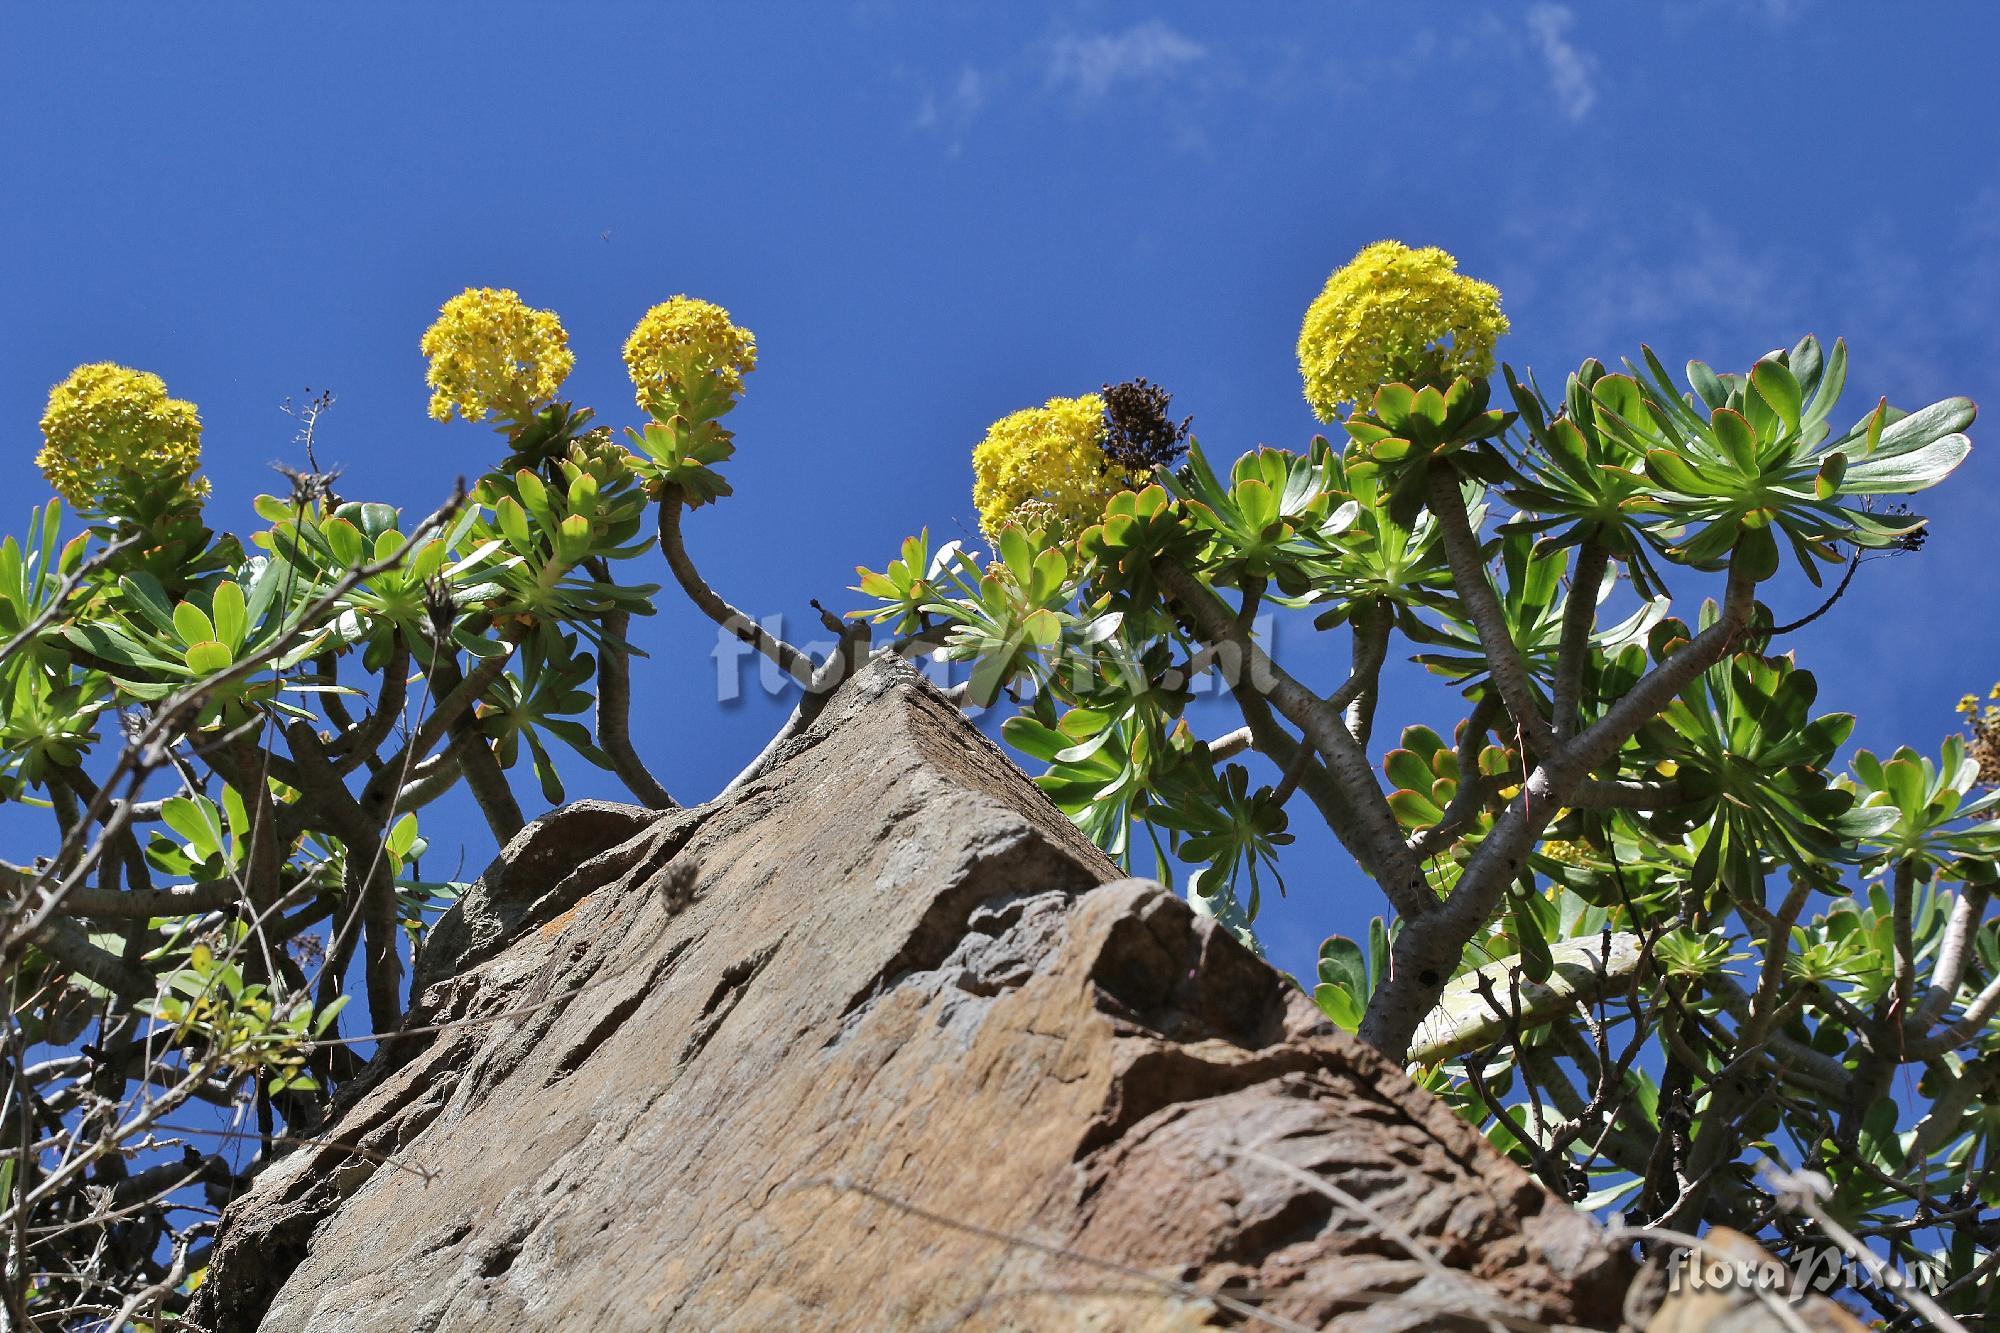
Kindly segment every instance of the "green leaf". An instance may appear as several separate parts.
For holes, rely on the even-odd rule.
[[[247,629],[246,603],[242,588],[235,581],[225,581],[217,586],[212,601],[214,636],[227,646],[233,654],[240,650],[245,640]]]
[[[1906,815],[1914,818],[1921,815],[1926,803],[1926,785],[1924,772],[1920,762],[1899,755],[1881,766],[1886,789],[1898,808]]]
[[[1687,364],[1687,380],[1702,401],[1711,411],[1726,406],[1728,399],[1728,390],[1721,378],[1706,363],[1691,359]]]
[[[102,623],[86,623],[69,627],[64,632],[65,637],[87,651],[118,665],[137,670],[155,670],[166,664],[164,660],[120,629]]]
[[[173,617],[175,629],[182,642],[189,645],[217,639],[215,627],[209,617],[191,602],[183,601],[174,608]]]
[[[1430,765],[1409,749],[1399,748],[1390,751],[1383,757],[1383,767],[1385,774],[1396,787],[1420,791],[1428,789],[1435,779]]]
[[[1357,1030],[1365,1013],[1363,1005],[1352,993],[1341,985],[1322,983],[1314,989],[1314,999],[1317,1006],[1330,1022],[1342,1030],[1351,1032]]]
[[[184,655],[184,661],[189,670],[199,676],[205,677],[225,671],[232,665],[234,658],[229,649],[219,641],[211,639],[189,645]]]
[[[1629,1177],[1590,1192],[1575,1204],[1577,1208],[1586,1213],[1592,1213],[1607,1207],[1638,1188],[1643,1183],[1638,1177]]]
[[[174,610],[157,578],[148,571],[140,571],[119,580],[119,587],[126,600],[162,633],[176,633]]]
[[[234,787],[225,785],[221,792],[221,806],[224,814],[226,827],[230,835],[239,842],[248,837],[250,827],[247,809],[243,797]]]
[[[1758,469],[1758,435],[1745,416],[1727,408],[1715,410],[1711,418],[1711,425],[1717,439],[1728,452],[1733,461],[1746,473],[1754,474]]]
[[[1318,958],[1318,976],[1321,981],[1343,987],[1353,996],[1365,996],[1370,992],[1366,963],[1361,945],[1343,936],[1336,935],[1328,938],[1322,944]]]
[[[387,850],[400,861],[406,859],[417,838],[418,830],[418,820],[415,812],[406,812],[391,827],[385,841]]]
[[[1433,825],[1443,818],[1443,811],[1426,796],[1414,791],[1400,789],[1390,793],[1386,799],[1390,807],[1403,827],[1417,827]]]
[[[1427,386],[1415,396],[1410,409],[1413,415],[1435,427],[1442,427],[1447,417],[1446,399],[1435,386]]]
[[[1247,480],[1237,487],[1234,496],[1238,508],[1249,530],[1253,533],[1260,532],[1278,518],[1278,500],[1269,487],[1259,480]]]
[[[162,821],[192,847],[198,859],[205,860],[219,855],[220,846],[212,817],[205,808],[187,797],[175,796],[163,801],[161,809]]]
[[[364,548],[362,534],[354,525],[344,518],[336,517],[321,525],[320,533],[339,564],[353,568],[361,563]]]
[[[1373,405],[1373,415],[1386,421],[1399,421],[1408,416],[1416,397],[1415,393],[1409,385],[1398,382],[1382,385],[1377,391]]]
[[[1057,754],[1072,743],[1068,737],[1027,715],[1016,715],[1001,723],[1001,735],[1006,742],[1027,755],[1043,762],[1052,762]]]
[[[1653,417],[1645,402],[1643,392],[1636,380],[1629,376],[1615,374],[1605,376],[1592,386],[1591,393],[1600,409],[1622,424],[1642,434],[1649,432],[1654,426]]]
[[[1052,648],[1061,641],[1061,619],[1056,613],[1044,608],[1032,612],[1023,622],[1023,627],[1029,640],[1038,648],[1045,650]]]
[[[503,497],[493,506],[496,523],[512,548],[518,552],[526,553],[533,549],[533,538],[524,508],[511,497]]]
[[[552,522],[553,514],[549,506],[547,488],[532,470],[522,469],[515,476],[516,490],[523,506],[534,516],[537,521],[546,525]]]
[[[1775,575],[1779,566],[1780,552],[1772,527],[1767,525],[1742,529],[1735,548],[1733,567],[1754,581],[1761,582],[1769,579]]]
[[[584,516],[573,514],[563,518],[558,528],[557,553],[560,559],[566,563],[577,563],[588,553],[590,547],[591,531],[589,522]]]
[[[1976,408],[1970,399],[1955,397],[1937,402],[1915,412],[1885,421],[1880,431],[1879,443],[1870,453],[1881,455],[1897,454],[1964,431],[1976,418]]]
[[[1025,590],[1031,586],[1033,578],[1034,553],[1028,539],[1019,527],[1009,527],[1003,532],[999,542],[999,554],[1018,587]]]
[[[1657,481],[1682,494],[1699,496],[1715,493],[1717,488],[1705,478],[1679,453],[1663,449],[1655,449],[1646,454],[1646,469]]]
[[[1962,434],[1953,434],[1886,456],[1879,455],[1849,466],[1840,489],[1846,494],[1905,494],[1929,488],[1951,473],[1971,452],[1970,440]]]
[[[1796,431],[1800,423],[1802,408],[1802,394],[1799,382],[1787,367],[1775,360],[1759,361],[1752,371],[1752,385],[1755,390],[1780,418],[1788,431]]]
[[[1544,936],[1541,924],[1537,921],[1529,894],[1516,892],[1512,897],[1511,925],[1518,949],[1523,972],[1532,982],[1545,983],[1553,973],[1553,960],[1548,941]]]

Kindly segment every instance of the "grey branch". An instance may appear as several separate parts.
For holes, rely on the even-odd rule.
[[[605,614],[602,627],[605,641],[598,656],[599,684],[596,713],[596,738],[619,778],[639,801],[653,809],[673,809],[678,804],[646,766],[631,742],[629,723],[631,696],[629,653],[624,644],[630,618],[628,612],[616,611]]]
[[[1345,795],[1359,833],[1359,858],[1403,915],[1424,915],[1434,905],[1415,861],[1410,854],[1372,766],[1339,713],[1272,660],[1214,592],[1184,568],[1168,559],[1153,565],[1160,586],[1190,619],[1205,642],[1228,644],[1240,654],[1246,687],[1267,698],[1276,711],[1300,729]]]
[[[1722,607],[1715,621],[1641,679],[1595,723],[1545,756],[1472,855],[1444,906],[1420,929],[1407,929],[1397,938],[1389,980],[1375,992],[1360,1030],[1361,1037],[1393,1059],[1402,1058],[1422,1021],[1434,1007],[1467,942],[1494,913],[1505,890],[1543,830],[1584,779],[1610,761],[1628,738],[1700,673],[1721,660],[1749,620],[1755,605],[1756,581],[1732,565]]]
[[[1472,532],[1459,479],[1450,468],[1439,466],[1432,471],[1430,506],[1439,523],[1440,532],[1454,584],[1486,654],[1491,675],[1516,725],[1521,729],[1530,748],[1545,755],[1553,749],[1554,736],[1535,699],[1529,672],[1509,629],[1506,615],[1493,589],[1476,535]]]
[[[1577,550],[1561,626],[1553,694],[1554,727],[1558,738],[1566,739],[1575,734],[1580,720],[1581,677],[1589,656],[1591,631],[1594,627],[1597,602],[1608,564],[1606,549],[1595,541],[1585,541]]]
[[[1432,1065],[1499,1042],[1513,1029],[1535,1029],[1572,1010],[1580,1003],[1594,1003],[1629,982],[1644,958],[1639,935],[1623,932],[1612,934],[1608,942],[1601,937],[1583,937],[1559,941],[1550,948],[1555,967],[1544,984],[1522,978],[1519,989],[1520,1013],[1496,1012],[1480,992],[1482,978],[1489,983],[1506,982],[1509,971],[1519,967],[1519,959],[1502,960],[1452,979],[1407,1054],[1412,1063]]]
[[[808,654],[764,630],[752,617],[724,600],[699,573],[685,549],[681,526],[685,499],[676,488],[660,502],[659,534],[662,551],[680,587],[699,609],[723,629],[766,656],[802,686],[812,681],[814,666]]]

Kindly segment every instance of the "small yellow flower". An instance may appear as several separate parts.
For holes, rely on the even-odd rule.
[[[1956,711],[1964,715],[1974,715],[1979,709],[1979,699],[1974,695],[1969,693],[1961,697],[1956,706]]]
[[[157,375],[106,362],[80,366],[52,390],[40,424],[45,444],[35,460],[54,490],[81,513],[108,513],[150,506],[167,498],[166,493],[178,490],[196,502],[208,493],[208,482],[193,475],[200,462],[201,423],[194,403],[169,397],[163,380]]]
[[[433,391],[428,413],[438,421],[448,421],[455,415],[468,422],[479,422],[492,413],[509,422],[524,422],[554,397],[574,365],[574,354],[569,350],[566,332],[555,312],[528,307],[513,289],[467,289],[443,304],[438,318],[425,332],[419,346],[430,362],[425,381]]]
[[[634,328],[622,351],[641,408],[656,416],[671,416],[703,387],[720,387],[730,400],[743,393],[743,378],[757,366],[755,334],[733,323],[727,309],[704,300],[678,295],[651,308]]]
[[[1584,844],[1567,840],[1551,839],[1543,843],[1540,849],[1543,855],[1559,863],[1578,868],[1587,868],[1593,863],[1590,849]]]
[[[1050,399],[1043,407],[1020,410],[995,422],[972,452],[975,480],[973,499],[985,534],[992,541],[1009,526],[1024,525],[1048,529],[1081,528],[1101,518],[1106,501],[1121,490],[1133,487],[1138,480],[1127,470],[1112,463],[1105,454],[1105,400],[1096,393],[1078,397]]]
[[[1412,249],[1390,239],[1365,247],[1349,264],[1334,272],[1307,310],[1297,348],[1307,401],[1323,422],[1333,420],[1341,404],[1367,401],[1376,389],[1387,382],[1445,382],[1459,375],[1483,376],[1491,372],[1493,346],[1509,327],[1494,286],[1457,274],[1455,257],[1435,247]]]

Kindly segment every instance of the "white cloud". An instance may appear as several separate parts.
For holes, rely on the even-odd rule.
[[[1156,85],[1209,59],[1209,48],[1159,20],[1147,20],[1117,32],[1064,36],[1017,50],[1012,56],[984,66],[964,65],[946,79],[921,78],[913,129],[942,141],[951,157],[960,155],[974,122],[999,107],[1062,95],[1081,103],[1099,102],[1125,85]],[[1207,143],[1198,125],[1182,124],[1174,128],[1173,145],[1183,152],[1204,152]]]
[[[1528,26],[1546,66],[1552,90],[1565,116],[1572,121],[1582,121],[1598,97],[1594,80],[1596,60],[1569,41],[1568,35],[1577,20],[1574,12],[1567,4],[1537,3],[1528,10],[1526,17]]]
[[[1052,44],[1045,72],[1047,84],[1053,88],[1066,89],[1085,99],[1102,98],[1120,83],[1163,78],[1207,58],[1208,48],[1155,18],[1135,25],[1120,33],[1061,37]]]
[[[1737,23],[1746,18],[1760,21],[1766,27],[1774,30],[1787,27],[1807,13],[1814,0],[1678,0],[1673,4],[1655,7],[1669,26],[1682,31],[1710,27],[1718,22]]]
[[[1601,209],[1529,207],[1512,210],[1507,230],[1509,256],[1494,279],[1521,309],[1535,309],[1538,323],[1562,330],[1564,343],[1612,359],[1643,339],[1680,348],[1724,364],[1752,358],[1803,330],[1792,328],[1807,293],[1787,255],[1771,242],[1745,235],[1697,206],[1671,205],[1660,219],[1661,238],[1644,239],[1607,225]]]
[[[920,99],[914,123],[918,130],[938,135],[947,141],[951,153],[954,157],[962,150],[964,134],[974,120],[990,101],[999,82],[999,77],[965,65],[947,85],[939,89],[926,89]]]
[[[923,129],[937,129],[961,127],[972,119],[987,104],[993,78],[970,66],[961,68],[948,88],[941,91],[926,91],[921,98],[917,115],[917,126]]]

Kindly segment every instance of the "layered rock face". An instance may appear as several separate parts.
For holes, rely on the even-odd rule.
[[[1325,1024],[1286,980],[1157,885],[1125,879],[1000,754],[906,666],[878,662],[848,684],[766,775],[712,806],[663,814],[593,802],[558,811],[521,834],[427,944],[408,1028],[344,1094],[321,1140],[278,1161],[227,1214],[193,1318],[215,1329],[1134,1329],[1230,1325],[1384,1330],[1616,1324],[1628,1271],[1591,1222],[1548,1194],[1399,1071]]]

